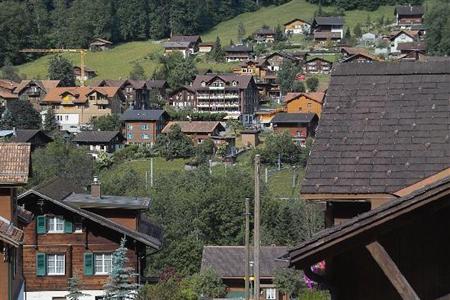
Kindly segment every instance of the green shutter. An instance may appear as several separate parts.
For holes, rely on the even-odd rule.
[[[41,216],[37,216],[36,221],[36,229],[38,234],[45,234],[47,231],[46,217],[43,215],[39,215]]]
[[[73,231],[73,224],[72,222],[68,220],[64,220],[64,232],[67,233],[72,233]]]
[[[94,268],[93,263],[94,257],[93,253],[89,253],[88,252],[84,253],[84,275],[93,275],[94,273]]]
[[[36,275],[39,276],[45,276],[46,274],[46,254],[44,253],[37,253],[36,256]]]

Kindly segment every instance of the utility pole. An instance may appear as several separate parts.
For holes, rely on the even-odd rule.
[[[254,285],[254,299],[259,300],[260,288],[260,204],[260,155],[258,154],[255,158],[255,197],[254,226],[254,277],[255,282]]]
[[[151,157],[150,164],[150,186],[153,187],[153,157]]]
[[[250,268],[249,264],[250,264],[250,214],[249,199],[249,198],[245,198],[245,300],[249,300],[250,298],[249,274],[250,272],[249,268]]]

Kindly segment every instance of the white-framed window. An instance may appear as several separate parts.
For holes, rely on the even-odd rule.
[[[56,216],[49,216],[47,219],[47,224],[48,232],[51,233],[64,233],[64,220],[62,217]]]
[[[145,140],[150,139],[150,136],[147,134],[141,134],[141,138]]]
[[[133,125],[130,124],[127,126],[128,130],[132,130],[133,129]]]
[[[145,124],[141,125],[141,130],[148,130],[149,128],[148,124]]]
[[[50,275],[65,275],[65,255],[63,254],[47,254],[47,274]]]
[[[266,290],[266,299],[269,300],[275,300],[277,299],[277,295],[276,290],[275,288],[269,288],[267,289]]]
[[[112,254],[110,253],[97,253],[99,254],[95,254],[95,274],[98,275],[107,275],[111,272],[112,268]]]

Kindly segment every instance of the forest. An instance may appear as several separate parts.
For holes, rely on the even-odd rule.
[[[334,5],[343,10],[361,9],[366,10],[376,10],[379,6],[386,5],[409,4],[413,5],[417,5],[422,4],[425,0],[306,0],[313,4],[320,4],[325,6]]]
[[[111,40],[115,43],[149,39],[159,39],[168,37],[172,34],[198,34],[206,31],[218,23],[244,12],[256,10],[259,5],[279,5],[289,1],[287,0],[129,0],[25,0],[8,0],[0,2],[0,66],[8,62],[14,64],[22,63],[27,58],[17,52],[23,48],[53,48],[74,48],[87,47],[93,37],[99,37]]]

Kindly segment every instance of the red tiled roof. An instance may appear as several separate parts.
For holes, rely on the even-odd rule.
[[[68,94],[73,95],[75,99],[72,101],[75,103],[84,103],[88,100],[88,95],[95,91],[101,94],[105,95],[109,98],[114,97],[117,93],[119,91],[119,87],[59,87],[50,89],[44,99],[44,102],[54,102],[58,103],[63,101],[63,95]]]
[[[212,133],[219,125],[221,127],[220,122],[212,121],[171,121],[166,125],[162,131],[162,133],[168,133],[170,130],[172,126],[176,124],[180,126],[182,132],[185,133]]]
[[[30,169],[30,143],[0,143],[0,185],[22,185],[27,183]]]

